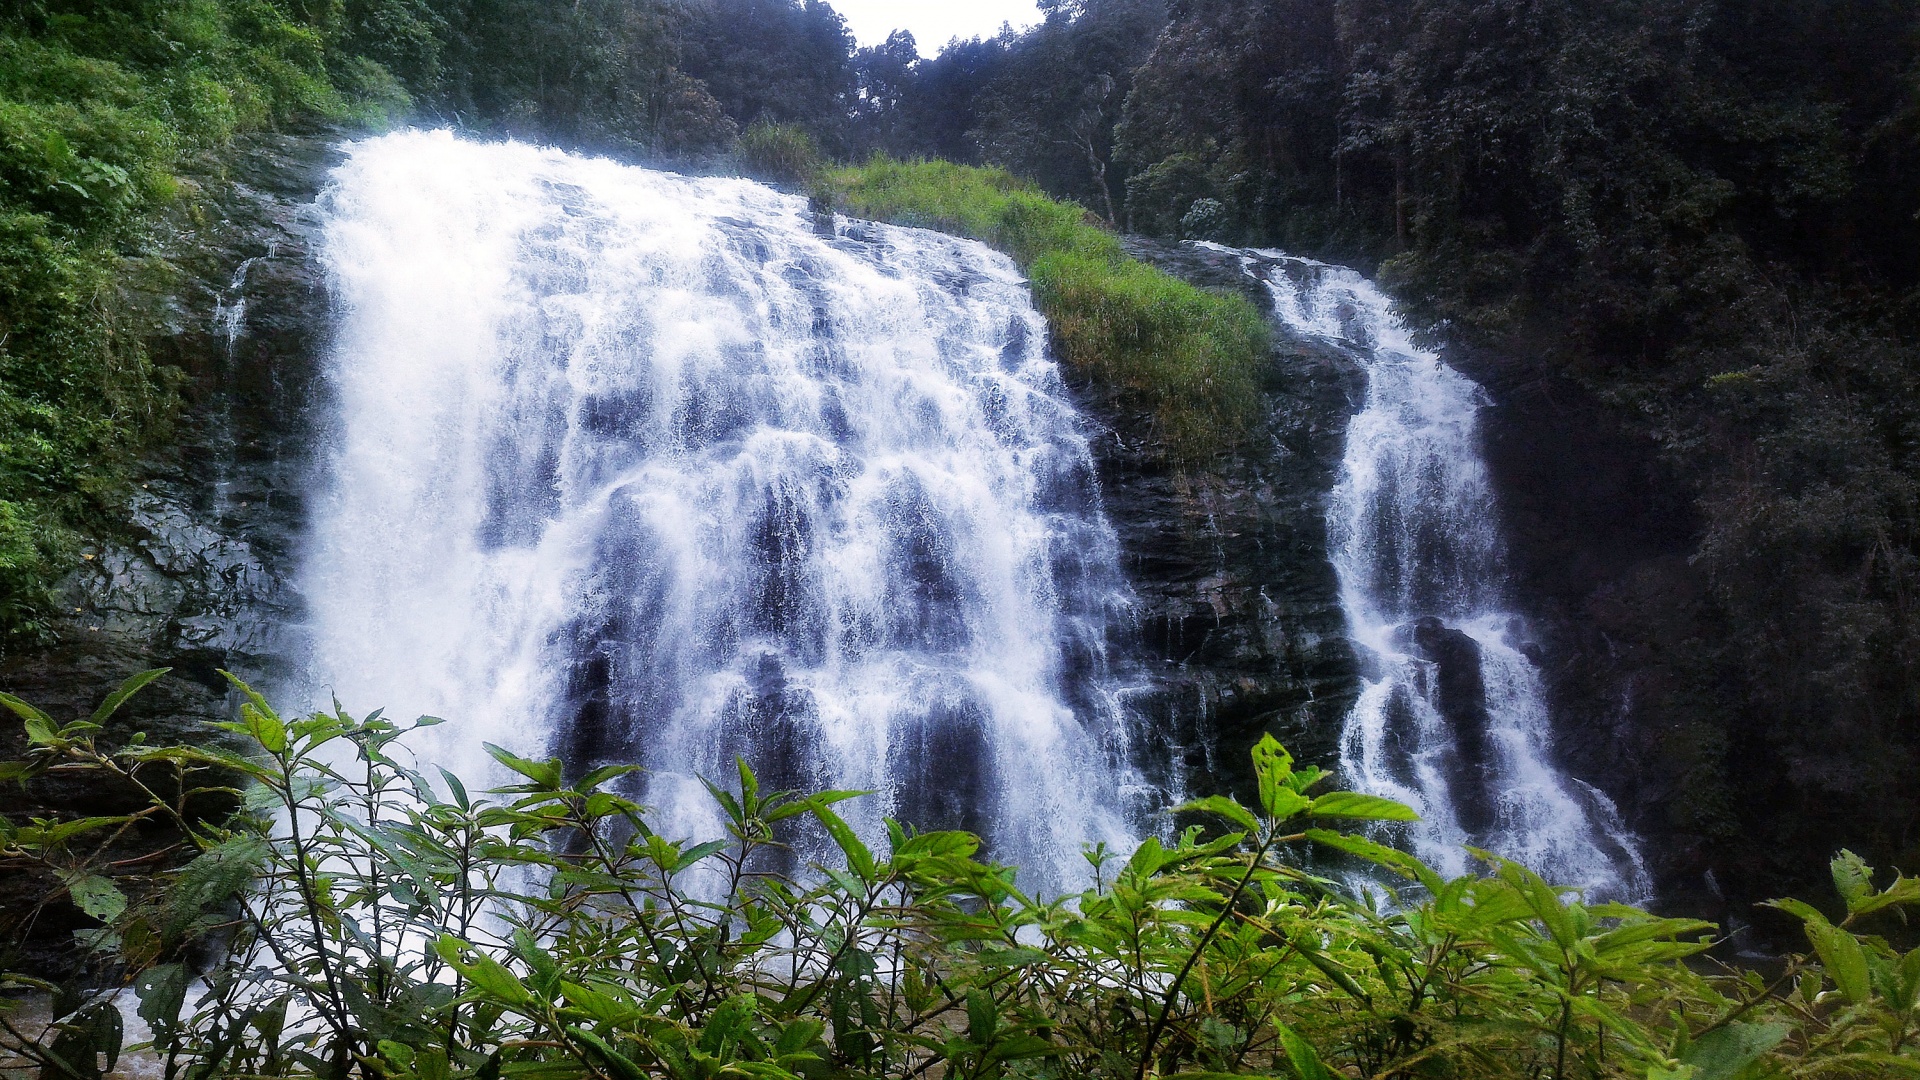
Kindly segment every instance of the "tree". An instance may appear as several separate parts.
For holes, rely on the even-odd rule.
[[[831,152],[846,149],[850,121],[858,102],[852,38],[840,16],[824,0],[696,0],[684,30],[683,71],[702,82],[736,123],[743,127],[759,123],[799,125]]]
[[[1112,157],[1112,132],[1132,84],[1132,71],[1147,55],[1167,16],[1161,0],[1048,0],[1042,25],[1008,42],[1002,71],[981,91],[975,128],[969,133],[985,160],[1036,181],[1054,194],[1078,198],[1113,222],[1119,222]]]

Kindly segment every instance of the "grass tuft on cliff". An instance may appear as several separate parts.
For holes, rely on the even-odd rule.
[[[942,161],[899,161],[877,157],[866,164],[835,169],[824,176],[821,195],[854,216],[960,234],[985,243],[1011,256],[1031,278],[1036,303],[1049,320],[1057,353],[1070,370],[1118,393],[1122,401],[1149,411],[1169,456],[1197,460],[1238,440],[1257,416],[1259,373],[1269,342],[1266,319],[1246,298],[1201,290],[1129,257],[1112,234],[1089,223],[1081,206],[1052,199],[1003,170],[968,167]]]

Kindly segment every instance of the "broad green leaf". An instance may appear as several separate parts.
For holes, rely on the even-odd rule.
[[[561,981],[560,988],[570,1006],[586,1014],[599,1024],[620,1025],[631,1023],[640,1013],[636,1008],[607,994],[571,981]]]
[[[1636,945],[1663,939],[1675,939],[1683,935],[1699,934],[1713,931],[1714,924],[1698,920],[1666,919],[1646,919],[1619,927],[1602,935],[1593,941],[1593,952],[1600,957]]]
[[[1346,993],[1358,1000],[1371,1003],[1371,996],[1356,983],[1350,975],[1335,962],[1304,942],[1298,934],[1291,941],[1296,951],[1305,958],[1316,968],[1332,980]]]
[[[811,811],[826,829],[847,858],[850,869],[864,881],[872,881],[875,876],[875,864],[869,849],[858,837],[849,825],[822,802],[809,799],[808,804]]]
[[[1860,856],[1843,848],[1830,864],[1831,876],[1837,890],[1851,911],[1857,909],[1858,905],[1871,897],[1875,891],[1872,884],[1873,871]]]
[[[484,750],[497,761],[512,771],[534,782],[541,791],[557,790],[561,784],[561,765],[558,759],[537,762],[516,756],[509,751],[492,743],[482,743]]]
[[[464,943],[449,936],[443,936],[435,945],[436,950],[443,960],[465,977],[479,993],[501,1004],[513,1007],[525,1006],[532,1002],[532,997],[518,978],[496,960],[480,952],[473,952],[471,961],[463,958]]]
[[[1825,915],[1805,902],[1790,898],[1768,901],[1763,905],[1785,911],[1804,921],[1826,923],[1828,922]]]
[[[124,913],[127,906],[127,898],[111,880],[99,875],[86,875],[68,883],[69,894],[75,905],[88,915],[103,922],[111,923]]]
[[[1150,877],[1176,857],[1166,851],[1157,837],[1149,836],[1137,847],[1127,863],[1127,871],[1142,878]]]
[[[648,1074],[632,1061],[596,1035],[578,1027],[567,1027],[567,1034],[586,1046],[610,1068],[616,1080],[649,1080]]]
[[[187,991],[188,979],[186,969],[178,962],[155,966],[140,974],[134,984],[135,993],[139,1001],[138,1014],[156,1034],[164,1033],[176,1023]]]
[[[805,1052],[819,1040],[825,1031],[825,1024],[816,1020],[804,1018],[794,1020],[782,1028],[775,1042],[774,1049],[777,1056],[785,1057]]]
[[[1898,967],[1902,1000],[1895,1002],[1897,1008],[1911,1011],[1920,1007],[1920,948],[1916,948],[1904,955]]]
[[[227,840],[203,853],[176,872],[164,894],[167,923],[165,929],[168,934],[186,933],[200,916],[203,908],[225,902],[252,879],[273,852],[266,839],[256,835],[244,834]]]
[[[1275,1028],[1289,1061],[1300,1080],[1335,1080],[1333,1074],[1322,1062],[1316,1049],[1296,1032],[1285,1024],[1275,1021]]]
[[[1870,914],[1889,907],[1913,904],[1920,904],[1920,878],[1899,877],[1885,890],[1859,902],[1848,904],[1852,913],[1858,915]]]
[[[1249,833],[1258,832],[1259,822],[1253,813],[1228,796],[1212,796],[1189,802],[1178,808],[1178,812],[1203,812],[1215,814],[1232,822]]]
[[[1568,948],[1581,936],[1569,907],[1560,897],[1560,890],[1550,885],[1536,873],[1519,864],[1479,849],[1468,848],[1475,856],[1496,865],[1498,878],[1512,887],[1525,904],[1529,912],[1545,926],[1555,943]]]
[[[1806,923],[1806,931],[1820,957],[1826,971],[1850,1002],[1863,1005],[1871,996],[1871,984],[1867,956],[1858,939],[1846,930],[1828,924],[1823,921]]]
[[[156,668],[140,672],[125,681],[103,701],[102,705],[90,717],[91,723],[102,724],[109,718],[129,699],[147,685],[170,672],[172,668]]]
[[[1307,832],[1308,838],[1318,843],[1361,857],[1418,881],[1430,891],[1437,894],[1445,885],[1438,874],[1414,856],[1363,837],[1339,833],[1328,830],[1314,829]]]
[[[107,817],[103,816],[77,819],[71,821],[54,823],[41,823],[20,827],[15,835],[15,843],[29,850],[55,848],[77,837],[106,828],[120,825],[130,819],[123,816]]]
[[[896,851],[898,857],[949,857],[970,858],[978,851],[980,840],[971,834],[958,831],[936,831],[921,833],[905,838]]]
[[[991,1043],[998,1031],[998,1007],[991,994],[981,990],[970,990],[965,997],[968,1020],[968,1037],[975,1045],[984,1047]]]
[[[1024,967],[1048,964],[1053,956],[1045,950],[1027,947],[983,949],[978,955],[976,961],[981,967],[990,969],[999,968]]]
[[[471,802],[464,784],[459,777],[442,766],[437,766],[442,777],[453,797],[455,805],[464,810],[471,810]]]
[[[600,767],[583,776],[574,786],[576,791],[585,792],[591,791],[618,777],[635,774],[643,771],[642,767],[635,765],[615,765]]]
[[[287,731],[284,722],[273,712],[258,709],[248,703],[242,707],[242,713],[248,728],[248,733],[270,754],[281,754],[288,749]]]
[[[1289,780],[1289,786],[1295,791],[1303,794],[1331,774],[1316,765],[1294,770]]]
[[[514,951],[528,966],[531,976],[528,980],[541,995],[551,997],[558,993],[560,980],[559,965],[552,955],[542,947],[525,928],[516,928],[512,936]]]
[[[855,798],[873,794],[871,790],[829,790],[812,794],[803,799],[798,799],[785,803],[778,808],[765,813],[765,820],[772,823],[809,811],[813,804],[829,805]]]
[[[1732,1080],[1784,1040],[1791,1030],[1786,1024],[1731,1023],[1696,1038],[1681,1060],[1695,1068],[1694,1080]]]
[[[1284,820],[1299,812],[1310,801],[1290,787],[1292,757],[1271,734],[1264,734],[1251,751],[1259,792],[1262,809],[1271,820]]]
[[[736,755],[736,767],[741,786],[742,798],[747,805],[752,806],[757,802],[759,794],[759,786],[757,777],[744,757]]]
[[[1019,1034],[996,1042],[989,1055],[995,1062],[1031,1059],[1064,1053],[1065,1049],[1037,1036],[1026,1034]]]
[[[1418,820],[1418,815],[1409,807],[1394,800],[1353,792],[1342,791],[1327,794],[1312,800],[1310,813],[1317,817],[1330,817],[1359,820],[1412,822]]]
[[[0,706],[4,706],[30,725],[36,725],[42,730],[50,732],[57,727],[49,715],[21,699],[9,693],[0,692]]]

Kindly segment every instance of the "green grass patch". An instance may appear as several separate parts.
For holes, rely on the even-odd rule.
[[[827,173],[823,190],[843,210],[856,216],[970,236],[1011,256],[1031,278],[1036,304],[1049,320],[1057,353],[1070,370],[1089,378],[1152,415],[1158,440],[1171,458],[1201,459],[1240,440],[1257,416],[1259,375],[1269,342],[1268,322],[1245,297],[1198,289],[1128,256],[1112,234],[1088,222],[1081,206],[1052,199],[1005,171],[962,166],[942,161],[899,162],[882,158]]]

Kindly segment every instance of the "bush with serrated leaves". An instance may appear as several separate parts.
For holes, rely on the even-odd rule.
[[[89,719],[64,724],[5,694],[31,741],[27,758],[0,764],[0,778],[30,784],[54,771],[109,776],[147,792],[147,806],[127,815],[0,823],[0,860],[57,869],[70,900],[100,923],[85,939],[111,975],[84,993],[12,975],[9,985],[52,993],[51,1023],[25,1026],[0,1013],[0,1071],[52,1080],[97,1080],[124,1052],[118,1001],[133,1001],[153,1037],[134,1048],[166,1080],[294,1076],[347,1080],[825,1080],[836,1077],[1143,1080],[1151,1076],[1646,1078],[1684,1080],[1920,1076],[1920,950],[1902,954],[1863,926],[1920,903],[1920,880],[1876,886],[1873,869],[1845,852],[1832,866],[1844,917],[1792,900],[1777,904],[1804,921],[1813,953],[1789,959],[1775,976],[1701,966],[1711,926],[1583,900],[1516,864],[1482,852],[1488,872],[1449,880],[1379,838],[1412,812],[1384,798],[1318,789],[1327,778],[1265,738],[1253,751],[1258,798],[1206,797],[1178,812],[1219,822],[1147,839],[1130,855],[1089,850],[1092,888],[1064,898],[1027,895],[1012,868],[981,860],[976,836],[890,824],[876,847],[833,810],[858,792],[764,792],[749,767],[707,788],[726,818],[726,835],[699,842],[660,834],[627,790],[634,767],[601,768],[570,781],[562,764],[490,750],[518,782],[476,795],[457,777],[408,765],[405,724],[337,711],[285,720],[252,690],[226,732],[246,748],[98,744],[103,723],[158,671],[137,676]],[[177,857],[108,866],[99,854],[148,819],[167,821],[191,842]],[[813,828],[837,855],[794,875],[775,871],[801,827]],[[1305,868],[1312,850],[1370,869],[1358,890]],[[219,823],[196,819],[188,804],[211,791],[238,797],[238,811]]]

